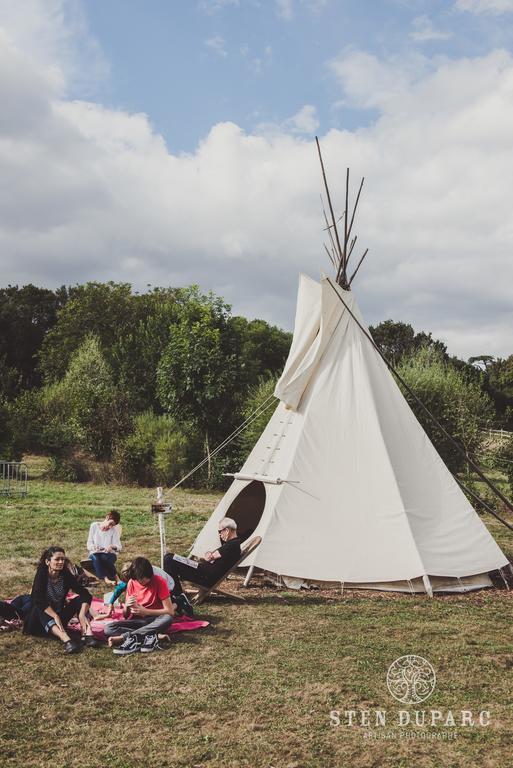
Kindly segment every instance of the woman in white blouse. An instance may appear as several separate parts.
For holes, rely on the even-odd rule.
[[[120,538],[118,525],[120,521],[120,514],[115,509],[109,512],[104,520],[99,522],[93,522],[90,527],[87,545],[88,552],[93,565],[94,570],[99,579],[110,585],[116,584],[119,580],[115,569],[115,563],[117,558],[117,554],[122,548]]]

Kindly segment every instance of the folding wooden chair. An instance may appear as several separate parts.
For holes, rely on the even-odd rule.
[[[219,585],[258,547],[262,540],[260,536],[256,536],[245,542],[241,547],[241,557],[226,573],[222,575],[214,585],[210,587],[195,585],[191,582],[196,589],[191,601],[195,605],[199,605],[203,603],[210,594],[215,594],[236,599],[245,603],[245,598],[238,594],[226,592],[220,589]]]

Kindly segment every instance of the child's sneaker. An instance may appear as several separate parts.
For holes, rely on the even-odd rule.
[[[149,634],[144,637],[143,642],[139,650],[143,653],[148,653],[153,651],[157,649],[158,645],[158,638],[156,634]]]
[[[113,654],[117,655],[127,655],[141,650],[141,643],[136,637],[132,635],[128,635],[124,640],[119,647],[114,648]]]
[[[178,615],[182,615],[184,614],[191,619],[194,615],[194,611],[193,607],[185,593],[183,593],[174,596],[174,601],[177,605],[178,611]]]
[[[171,637],[167,634],[159,634],[158,637],[156,649],[161,651],[169,649],[171,646]]]

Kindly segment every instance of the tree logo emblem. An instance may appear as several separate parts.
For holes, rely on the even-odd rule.
[[[387,675],[387,686],[390,693],[395,699],[404,704],[417,704],[425,700],[433,693],[436,683],[436,676],[432,665],[423,657],[415,655],[406,655],[397,659],[390,665]]]

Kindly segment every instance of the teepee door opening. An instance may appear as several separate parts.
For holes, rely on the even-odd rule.
[[[252,481],[238,494],[229,507],[226,512],[226,516],[235,520],[237,526],[238,534],[243,541],[250,537],[258,525],[265,507],[266,497],[265,486],[263,482],[257,481]]]

